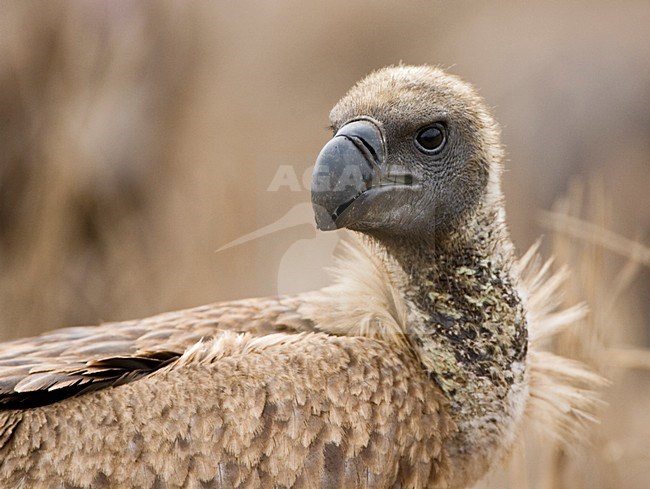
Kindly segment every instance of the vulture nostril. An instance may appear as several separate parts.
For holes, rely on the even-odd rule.
[[[363,154],[370,167],[377,172],[377,174],[381,177],[382,173],[381,166],[381,162],[377,153],[373,146],[364,139],[358,136],[344,135],[344,137],[354,144],[357,149]]]

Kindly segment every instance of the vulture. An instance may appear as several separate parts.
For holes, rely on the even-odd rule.
[[[555,418],[570,431],[573,418],[585,417],[589,406],[588,373],[576,364],[536,349],[536,340],[556,301],[557,283],[530,251],[517,261],[506,225],[500,178],[503,155],[498,126],[472,86],[436,67],[398,65],[377,70],[359,82],[335,105],[330,115],[333,136],[317,157],[310,196],[319,230],[349,229],[351,237],[333,272],[332,286],[295,295],[223,302],[136,320],[54,330],[39,336],[0,344],[0,488],[463,488],[472,484],[510,452],[527,417]],[[574,320],[582,311],[573,308],[546,321],[553,326]]]

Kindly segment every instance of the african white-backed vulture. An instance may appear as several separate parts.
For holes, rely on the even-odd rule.
[[[334,136],[319,155],[313,177],[312,200],[319,229],[347,228],[360,233],[340,263],[333,286],[304,294],[214,304],[134,321],[55,330],[38,337],[0,344],[0,486],[34,488],[138,487],[143,488],[312,488],[462,488],[481,477],[512,445],[531,399],[535,372],[529,358],[528,305],[545,298],[522,296],[521,274],[506,227],[500,181],[502,153],[497,125],[472,87],[436,68],[400,66],[379,70],[355,85],[330,112]]]

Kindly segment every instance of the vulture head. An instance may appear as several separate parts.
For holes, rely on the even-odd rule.
[[[330,115],[334,136],[323,148],[317,159],[312,182],[312,200],[318,228],[324,230],[347,228],[380,237],[403,236],[438,237],[464,224],[483,203],[500,202],[499,175],[502,150],[499,141],[499,129],[473,88],[458,78],[431,66],[397,66],[378,70],[356,84],[333,108]]]

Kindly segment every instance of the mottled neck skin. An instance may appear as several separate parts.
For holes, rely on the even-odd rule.
[[[525,361],[527,350],[527,331],[525,313],[510,270],[513,260],[513,247],[508,235],[501,206],[484,204],[459,227],[445,237],[418,241],[406,238],[388,242],[382,239],[388,251],[402,267],[407,277],[405,299],[414,306],[408,321],[410,341],[430,374],[450,399],[454,418],[458,426],[458,432],[448,445],[452,461],[458,461],[453,487],[462,487],[479,477],[500,454],[512,444],[527,396]]]

